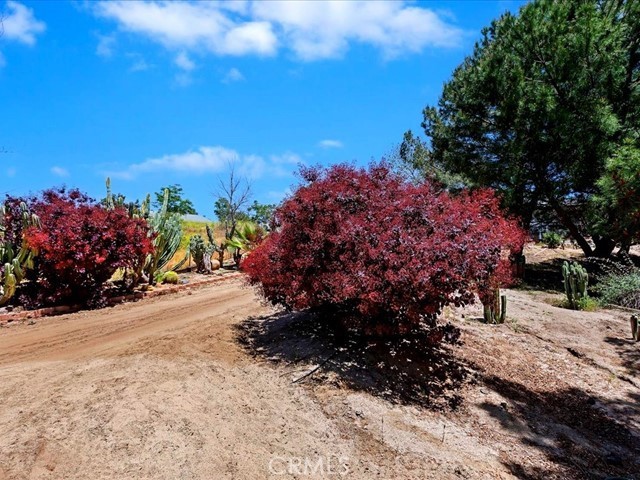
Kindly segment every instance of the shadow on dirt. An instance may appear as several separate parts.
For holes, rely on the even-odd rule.
[[[530,448],[540,449],[552,464],[551,466],[523,464],[508,460],[503,462],[518,479],[528,480],[573,479],[637,479],[640,471],[640,445],[638,429],[621,421],[630,413],[638,414],[638,398],[631,398],[626,402],[613,404],[607,400],[593,396],[577,388],[572,388],[550,392],[534,391],[519,383],[489,375],[481,375],[480,381],[508,400],[499,407],[487,402],[481,406],[487,413],[498,420],[504,429],[519,437],[521,442]]]
[[[395,403],[418,405],[434,409],[455,409],[462,401],[458,391],[465,380],[467,371],[461,362],[457,361],[446,346],[431,347],[428,335],[420,334],[391,339],[366,337],[351,331],[346,332],[326,321],[319,313],[281,313],[264,317],[250,318],[238,326],[238,339],[248,352],[256,357],[286,365],[291,369],[292,382],[334,382],[358,391],[365,391]],[[304,376],[318,366],[317,371]]]
[[[606,337],[605,342],[613,345],[620,357],[623,365],[629,375],[637,375],[640,370],[640,342],[636,342],[630,339],[626,339],[615,337]]]
[[[559,292],[564,292],[562,272],[562,265],[565,259],[559,258],[553,259],[538,263],[527,264],[525,268],[525,276],[519,288]]]

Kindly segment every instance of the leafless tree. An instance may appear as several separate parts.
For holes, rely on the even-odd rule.
[[[235,170],[235,165],[229,163],[229,175],[225,178],[219,178],[219,184],[216,193],[217,200],[215,203],[214,211],[223,225],[225,235],[224,240],[216,244],[216,248],[221,268],[223,264],[224,254],[228,247],[228,243],[236,234],[238,223],[242,218],[244,213],[244,209],[248,206],[252,195],[250,182],[244,177],[238,176]]]

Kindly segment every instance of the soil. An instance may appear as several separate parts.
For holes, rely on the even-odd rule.
[[[418,479],[539,479],[640,478],[640,344],[631,343],[627,311],[575,312],[556,307],[561,294],[531,289],[508,290],[508,321],[500,326],[480,322],[480,306],[446,310],[442,317],[461,329],[460,345],[434,350],[412,340],[377,341],[338,334],[312,315],[282,313],[262,304],[254,292],[237,278],[218,285],[99,310],[52,317],[0,329],[0,479],[257,479],[280,478]]]

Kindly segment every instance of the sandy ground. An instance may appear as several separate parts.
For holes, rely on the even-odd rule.
[[[639,348],[628,340],[627,314],[620,312],[575,313],[552,306],[554,295],[509,290],[509,322],[493,327],[477,322],[478,308],[445,312],[444,317],[462,329],[462,345],[417,362],[403,357],[399,345],[347,344],[320,329],[310,329],[309,316],[280,314],[261,304],[253,292],[235,280],[221,285],[91,312],[83,312],[0,329],[0,479],[255,479],[278,478],[419,479],[607,478],[640,478]]]

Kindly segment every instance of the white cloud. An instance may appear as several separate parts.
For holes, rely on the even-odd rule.
[[[65,177],[69,176],[69,173],[67,169],[57,166],[53,166],[50,170],[52,174],[53,174],[59,177]]]
[[[341,141],[332,139],[326,139],[319,142],[318,146],[324,149],[338,148],[342,148],[343,147],[343,143]]]
[[[295,164],[301,163],[301,159],[298,155],[288,152],[282,155],[273,155],[266,159],[262,156],[253,154],[243,155],[232,149],[220,146],[202,146],[196,150],[175,154],[165,155],[161,157],[148,159],[142,162],[132,164],[122,170],[116,171],[102,172],[113,178],[132,180],[143,174],[159,172],[170,172],[188,175],[199,175],[225,172],[229,165],[235,165],[238,173],[250,179],[257,179],[267,174],[281,177],[291,175]]]
[[[170,171],[188,174],[193,173],[197,174],[221,172],[230,163],[238,161],[238,153],[233,150],[218,146],[214,147],[201,147],[196,151],[191,151],[180,154],[172,154],[157,158],[148,159],[140,163],[133,164],[119,172],[112,172],[111,175],[118,178],[129,179],[134,179],[138,174],[162,171]]]
[[[451,47],[460,43],[462,31],[448,23],[436,12],[427,8],[412,6],[402,1],[336,1],[330,0],[322,2],[299,2],[285,1],[253,2],[254,17],[272,22],[278,25],[289,46],[300,59],[308,61],[342,56],[351,42],[356,42],[371,45],[381,50],[386,57],[393,57],[403,53],[416,53],[427,47]]]
[[[222,80],[223,83],[232,83],[241,81],[246,80],[244,76],[239,70],[235,68],[231,68],[225,75]]]
[[[115,36],[111,35],[98,35],[98,44],[96,48],[96,54],[101,57],[106,58],[111,58],[113,55],[113,49],[116,41]]]
[[[177,67],[186,72],[190,72],[195,69],[196,65],[189,57],[186,52],[182,51],[175,57],[174,62]]]
[[[167,2],[145,1],[132,2],[119,0],[99,3],[96,9],[98,15],[116,20],[122,30],[144,35],[172,49],[204,49],[219,55],[244,55],[248,54],[271,55],[276,52],[277,40],[271,29],[271,23],[251,20],[239,22],[231,18],[222,4],[207,2]]]
[[[120,0],[99,3],[95,9],[97,14],[117,22],[120,29],[145,36],[175,51],[208,51],[216,55],[275,55],[281,47],[292,51],[299,60],[308,61],[342,57],[353,42],[371,46],[382,52],[385,59],[408,53],[417,53],[427,48],[446,48],[460,45],[463,33],[443,13],[408,2],[398,0],[358,1],[327,0],[320,2],[281,0],[268,1],[212,2],[162,2],[151,0],[133,2]]]
[[[45,23],[36,19],[34,15],[33,10],[13,0],[10,0],[6,2],[7,10],[3,19],[2,24],[5,39],[12,40],[29,45],[34,45],[36,42],[36,36],[44,32],[46,28]]]

